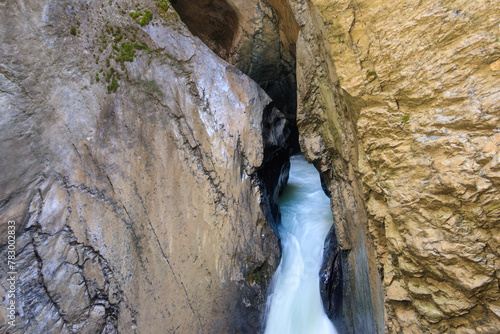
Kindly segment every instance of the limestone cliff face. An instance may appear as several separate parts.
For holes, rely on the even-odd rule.
[[[370,237],[376,245],[378,263],[385,291],[386,331],[392,333],[496,333],[500,327],[499,256],[500,181],[499,177],[500,125],[500,9],[498,1],[333,1],[313,0],[325,24],[329,48],[350,114],[340,118],[333,117],[334,130],[327,132],[335,143],[342,143],[347,139],[358,145],[346,152],[345,146],[337,147],[336,152],[355,166],[349,175],[361,177],[368,218]],[[313,151],[321,148],[313,141],[304,143]]]
[[[188,31],[172,8],[164,2],[39,1],[10,1],[1,3],[0,110],[1,114],[0,241],[3,259],[6,252],[7,220],[17,221],[17,269],[19,273],[17,326],[10,332],[23,333],[254,333],[258,331],[266,286],[278,255],[276,238],[266,223],[259,205],[259,192],[250,177],[263,160],[262,113],[271,100],[257,84],[218,57]],[[0,306],[1,332],[6,330],[5,305]],[[5,302],[5,281],[2,277],[1,299]],[[7,271],[2,260],[2,275]]]

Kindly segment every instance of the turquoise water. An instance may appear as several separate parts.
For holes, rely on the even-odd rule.
[[[273,289],[268,301],[265,334],[336,334],[337,332],[325,313],[321,299],[319,283],[319,272],[322,264],[324,241],[333,223],[333,219],[330,207],[330,200],[323,192],[318,171],[301,156],[292,156],[291,161],[291,167],[288,185],[279,200],[282,217],[282,221],[278,231],[280,235],[282,250],[282,258],[279,266],[273,278]]]

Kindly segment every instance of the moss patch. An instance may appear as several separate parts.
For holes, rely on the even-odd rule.
[[[115,93],[121,84],[121,78],[128,78],[128,72],[124,62],[133,62],[136,57],[141,55],[144,51],[151,52],[148,46],[140,42],[142,31],[134,24],[126,24],[122,26],[114,26],[108,21],[104,21],[99,33],[93,41],[95,46],[94,53],[93,52],[96,64],[101,64],[101,68],[95,76],[94,83],[105,82],[108,93]],[[147,10],[141,11],[124,12],[124,17],[130,16],[135,21],[142,25],[148,24],[153,18],[153,13]],[[75,29],[77,34],[79,32]],[[148,63],[150,65],[150,58]]]
[[[374,80],[378,77],[377,73],[373,70],[368,70],[366,74],[366,78],[368,81],[372,81]]]
[[[132,62],[134,58],[135,54],[135,51],[133,45],[126,43],[121,44],[120,55],[121,60],[126,61]]]
[[[110,85],[107,86],[108,93],[114,93],[116,92],[118,87],[119,87],[119,85],[116,79],[117,78],[113,78],[113,79]]]
[[[120,78],[119,73],[113,68],[112,68],[109,70],[111,71],[106,74],[106,82],[109,83],[110,83],[107,87],[108,93],[114,93],[116,92],[118,87],[119,87],[118,81]]]
[[[255,283],[262,286],[263,285],[268,282],[270,275],[270,267],[266,260],[261,264],[252,266],[246,275],[245,280],[249,283]]]
[[[150,11],[146,10],[140,22],[138,23],[142,26],[149,24],[152,19],[153,19],[153,15]]]
[[[146,46],[148,45],[143,45],[138,43],[134,43],[133,45],[135,49],[140,50],[147,50],[148,52],[150,51],[148,47]]]
[[[166,0],[160,0],[156,2],[157,7],[161,10],[161,11],[166,12],[168,11],[170,7],[170,3]]]
[[[131,17],[134,19],[136,23],[140,24],[142,26],[149,24],[153,18],[153,15],[151,11],[145,10],[144,13],[133,11],[129,13],[130,17]]]
[[[128,14],[134,19],[137,19],[140,15],[139,13],[133,11]]]

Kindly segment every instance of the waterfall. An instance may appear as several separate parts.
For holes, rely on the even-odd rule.
[[[273,289],[267,304],[267,314],[265,334],[337,334],[335,328],[325,313],[320,295],[319,278],[319,273],[322,262],[324,242],[333,222],[329,199],[322,190],[319,174],[313,165],[308,163],[302,155],[291,157],[291,166],[288,184],[279,200],[282,216],[282,220],[278,230],[282,247],[282,256],[280,264],[273,278]]]

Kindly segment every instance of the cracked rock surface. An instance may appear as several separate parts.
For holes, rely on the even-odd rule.
[[[172,9],[151,1],[122,2],[33,0],[1,3],[0,94],[0,171],[0,253],[6,254],[7,220],[15,220],[17,232],[17,268],[19,273],[17,326],[9,331],[13,333],[252,333],[258,332],[265,293],[278,253],[276,238],[266,223],[259,206],[259,191],[250,176],[262,162],[263,148],[261,125],[262,112],[271,100],[257,84],[218,57],[189,32]],[[0,309],[0,332],[6,331],[4,304]],[[2,276],[0,295],[5,304],[6,283]],[[7,272],[3,261],[0,273]]]
[[[345,160],[353,162],[353,174],[363,182],[359,189],[366,204],[368,233],[375,244],[378,268],[382,278],[385,298],[386,333],[497,333],[500,327],[499,248],[500,189],[499,184],[500,118],[500,13],[498,1],[417,1],[313,0],[325,26],[323,39],[328,40],[327,53],[332,57],[342,94],[351,116],[345,117],[338,111],[320,116],[324,120],[330,114],[329,127],[340,130],[327,132],[340,135],[333,142],[342,143],[357,138],[351,150],[341,145],[334,149]],[[320,141],[308,140],[306,144],[311,150],[332,147],[325,132]],[[319,84],[321,96],[328,102],[327,95]]]

